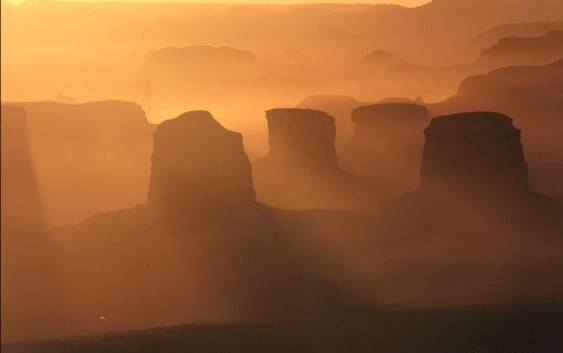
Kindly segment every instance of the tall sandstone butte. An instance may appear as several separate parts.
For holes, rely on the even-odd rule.
[[[397,193],[414,190],[418,186],[421,155],[424,139],[423,131],[428,122],[428,112],[425,106],[415,104],[401,103],[386,103],[359,107],[352,112],[352,119],[356,126],[354,135],[340,157],[342,168],[357,175],[376,178],[385,181]]]
[[[561,138],[563,129],[563,59],[552,64],[543,66],[532,66],[510,67],[494,70],[485,75],[473,76],[467,78],[460,87],[456,95],[440,103],[431,105],[430,110],[437,115],[452,114],[461,111],[494,111],[501,112],[513,118],[516,126],[523,131],[522,140],[527,161],[529,166],[530,186],[533,191],[555,196],[563,196],[563,139]]]
[[[255,200],[250,162],[244,151],[241,134],[227,130],[222,126],[206,111],[193,111],[182,114],[178,118],[166,121],[160,124],[154,134],[154,147],[148,199],[148,204],[170,211],[178,210],[183,212],[187,209],[194,211],[218,208],[227,208],[252,204]]]
[[[319,271],[327,266],[323,265],[312,237],[296,237],[315,220],[304,213],[277,210],[256,202],[252,184],[251,165],[243,149],[241,134],[224,129],[207,111],[193,111],[161,123],[155,132],[151,179],[147,203],[133,208],[98,214],[79,224],[54,229],[62,265],[67,305],[74,309],[69,312],[67,334],[113,331],[124,329],[191,323],[204,320],[211,323],[239,321],[284,320],[318,315],[334,308],[333,302],[340,302],[340,295]],[[326,221],[345,222],[331,215]],[[97,318],[101,313],[106,319],[102,321]],[[81,321],[82,326],[71,325]]]
[[[423,161],[421,168],[421,189],[433,189],[437,188],[473,196],[485,193],[489,194],[504,193],[528,193],[528,172],[520,139],[521,133],[513,124],[511,119],[499,113],[481,112],[444,116],[433,119],[429,127],[425,130],[426,142],[424,146]]]
[[[489,112],[469,112],[434,118],[426,130],[426,139],[421,170],[421,188],[396,199],[384,211],[378,233],[384,240],[384,251],[379,252],[373,267],[384,269],[379,279],[386,287],[379,297],[425,305],[461,305],[530,300],[548,301],[560,297],[563,287],[557,279],[561,274],[553,268],[562,268],[560,253],[563,246],[563,209],[552,199],[529,191],[527,167],[520,139],[520,132],[506,115]]]
[[[346,209],[351,208],[364,208],[372,205],[372,193],[367,181],[342,171],[338,164],[335,143],[336,128],[334,118],[324,112],[306,109],[274,109],[266,112],[268,124],[270,149],[267,156],[254,162],[254,178],[258,199],[276,207],[297,209],[318,208]]]
[[[352,111],[359,106],[365,105],[369,103],[361,102],[350,96],[328,95],[316,95],[307,97],[297,105],[298,108],[324,111],[335,118],[336,128],[336,146],[337,152],[341,152],[350,138],[352,137],[354,128],[353,124],[350,118]]]

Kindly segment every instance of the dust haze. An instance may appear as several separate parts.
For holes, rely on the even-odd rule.
[[[563,349],[557,328],[563,325],[563,27],[563,3],[559,0],[440,0],[381,4],[341,3],[172,3],[28,1],[18,4],[1,1],[2,350],[8,352],[374,352],[555,352]]]

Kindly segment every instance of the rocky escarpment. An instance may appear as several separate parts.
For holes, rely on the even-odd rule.
[[[29,144],[25,111],[21,108],[2,105],[1,112],[1,260],[1,307],[2,343],[25,339],[50,337],[58,328],[58,315],[61,309],[54,270],[52,249],[49,242],[43,217],[43,205],[37,183],[33,157]]]
[[[54,232],[60,256],[67,305],[74,309],[67,313],[66,335],[87,332],[99,332],[201,321],[211,322],[281,320],[306,318],[333,311],[344,301],[324,275],[329,265],[320,266],[330,255],[318,253],[320,239],[326,242],[328,237],[307,230],[317,223],[332,230],[331,224],[365,224],[370,219],[361,215],[335,214],[316,221],[304,213],[277,210],[255,202],[250,163],[242,147],[241,135],[223,128],[207,111],[193,111],[161,123],[155,133],[150,187],[147,204],[128,209],[99,214],[78,225],[56,228]],[[332,242],[341,232],[333,232]]]
[[[560,174],[560,166],[563,162],[563,146],[561,135],[563,128],[563,101],[561,93],[563,89],[563,60],[552,64],[544,66],[533,66],[511,67],[495,70],[485,75],[473,76],[466,79],[460,87],[456,95],[440,103],[428,107],[435,115],[444,115],[451,114],[461,111],[497,111],[507,115],[514,119],[514,124],[523,131],[522,140],[527,160],[530,164],[530,185],[532,190],[553,195],[559,195],[563,193],[563,182],[554,182]]]
[[[274,109],[266,113],[268,125],[270,150],[267,158],[273,163],[287,166],[291,168],[315,168],[329,170],[337,169],[337,158],[334,145],[336,130],[334,118],[325,113],[320,111],[301,109]]]
[[[421,169],[421,186],[422,190],[433,189],[438,189],[474,197],[498,193],[515,194],[528,192],[528,172],[520,139],[520,131],[514,127],[511,119],[501,114],[495,113],[466,113],[434,118],[425,132],[426,138]]]
[[[334,118],[321,111],[302,109],[275,109],[267,112],[270,144],[270,150],[267,156],[254,162],[253,168],[255,184],[259,200],[277,207],[302,209],[311,208],[351,208],[366,207],[373,203],[367,182],[344,172],[339,168],[334,144],[335,138],[335,125]]]
[[[428,113],[426,108],[420,105],[403,103],[386,103],[359,107],[352,112],[352,119],[356,126],[354,137],[350,141],[340,157],[341,165],[344,169],[357,175],[372,177],[384,180],[398,193],[413,190],[418,186],[419,172],[423,143],[423,131],[428,122]]]
[[[307,97],[296,106],[302,109],[311,109],[325,112],[335,118],[336,128],[336,140],[335,145],[338,152],[342,151],[346,144],[353,135],[354,126],[351,120],[351,114],[354,109],[367,103],[359,101],[352,97],[333,95],[319,95]]]
[[[250,162],[243,149],[242,135],[225,129],[206,111],[194,111],[185,113],[174,119],[166,121],[160,124],[154,134],[154,149],[152,159],[152,168],[148,199],[149,205],[171,212],[195,212],[210,209],[245,207],[252,204],[255,200]]]
[[[527,168],[520,140],[520,132],[509,117],[498,113],[484,112],[472,112],[434,118],[426,130],[426,139],[421,170],[421,188],[397,198],[383,212],[380,234],[385,240],[385,250],[379,253],[378,263],[384,270],[380,280],[389,288],[385,295],[394,298],[433,305],[465,305],[469,302],[510,302],[528,300],[548,301],[561,296],[562,285],[541,285],[547,276],[552,280],[561,274],[562,262],[558,254],[563,248],[563,209],[553,200],[529,191]]]
[[[27,111],[27,124],[30,149],[33,154],[38,186],[42,195],[47,225],[56,225],[76,223],[98,212],[132,206],[144,201],[149,178],[153,125],[149,123],[142,108],[136,103],[120,101],[102,101],[77,104],[68,104],[53,102],[6,103],[23,108]]]
[[[552,63],[563,58],[563,30],[551,31],[544,35],[536,37],[514,37],[502,38],[494,45],[490,49],[483,50],[476,64],[485,67],[492,69],[506,66],[525,65],[544,65]]]
[[[552,22],[537,22],[515,23],[510,23],[496,26],[482,33],[473,41],[471,45],[479,49],[489,48],[497,43],[501,38],[516,37],[538,37],[555,30],[563,30],[563,21],[554,21]]]

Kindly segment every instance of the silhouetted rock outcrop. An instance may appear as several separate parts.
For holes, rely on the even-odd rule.
[[[274,162],[291,167],[323,169],[328,170],[338,169],[336,153],[334,145],[336,130],[334,118],[325,113],[320,111],[300,109],[274,109],[266,113],[268,124],[270,149],[268,158]]]
[[[515,37],[539,37],[551,31],[559,30],[563,30],[563,21],[555,21],[553,22],[543,22],[521,23],[512,23],[496,26],[482,33],[476,38],[472,44],[476,49],[480,50],[492,47],[494,45],[502,38]]]
[[[368,190],[366,181],[346,173],[339,169],[334,143],[335,137],[335,125],[334,118],[320,111],[301,109],[274,109],[266,113],[269,130],[270,151],[267,156],[254,162],[253,168],[255,185],[258,199],[276,207],[301,209],[314,208],[361,208],[371,206],[373,197]]]
[[[552,64],[544,66],[532,66],[512,67],[495,70],[485,75],[473,76],[466,79],[460,87],[456,95],[440,103],[428,106],[432,112],[439,115],[450,114],[461,111],[498,111],[513,118],[516,126],[523,131],[522,140],[527,160],[530,164],[530,185],[532,190],[553,195],[563,194],[563,182],[555,183],[548,180],[554,180],[563,161],[563,143],[560,135],[563,130],[563,95],[563,60]]]
[[[434,118],[425,132],[426,138],[421,169],[421,188],[425,190],[430,189],[473,197],[481,198],[502,193],[506,195],[528,193],[528,172],[520,140],[520,131],[513,126],[511,119],[501,114],[484,112],[459,114]]]
[[[352,114],[352,119],[356,126],[355,134],[340,157],[342,168],[357,175],[371,177],[386,181],[393,190],[398,193],[413,190],[418,186],[419,167],[421,160],[423,141],[423,131],[428,121],[428,112],[424,106],[413,104],[391,103],[358,107]]]
[[[30,148],[33,154],[38,186],[41,192],[44,204],[46,224],[53,225],[76,223],[95,213],[107,210],[123,208],[143,202],[145,198],[149,177],[153,125],[149,123],[141,107],[135,103],[118,101],[102,101],[78,104],[66,104],[54,102],[46,102],[6,103],[23,108],[27,111],[27,125],[29,134]]]
[[[326,237],[330,232],[303,231],[311,227],[332,229],[332,224],[365,224],[369,218],[345,213],[315,217],[311,215],[277,210],[255,202],[249,161],[242,148],[241,135],[225,129],[205,111],[194,111],[161,123],[154,135],[154,147],[151,183],[147,204],[128,209],[96,215],[80,224],[54,229],[65,281],[66,303],[73,310],[67,313],[69,322],[81,322],[81,326],[71,325],[65,333],[101,332],[129,328],[149,327],[173,323],[280,320],[314,317],[337,311],[345,301],[335,284],[327,280],[325,272],[332,269],[327,254],[319,253],[317,241],[333,241],[341,236]]]
[[[476,64],[490,69],[508,66],[523,65],[544,65],[552,63],[563,58],[563,30],[558,31],[552,31],[542,36],[528,38],[510,37],[500,39],[497,44],[488,49],[483,50]]]
[[[351,118],[351,112],[357,107],[368,104],[357,100],[353,97],[333,95],[318,95],[308,97],[298,104],[297,108],[307,109],[311,109],[325,112],[335,118],[336,128],[336,140],[335,144],[337,151],[341,151],[352,136],[354,128]]]
[[[247,207],[255,201],[250,162],[244,151],[241,134],[226,130],[207,111],[196,111],[183,114],[175,119],[166,121],[159,125],[154,135],[154,148],[152,160],[152,170],[148,200],[149,205],[171,212],[196,212],[208,209]]]
[[[433,120],[426,131],[426,141],[421,171],[422,178],[421,189],[398,198],[384,209],[377,232],[384,238],[385,249],[379,252],[372,268],[382,268],[381,274],[376,269],[373,275],[381,285],[380,297],[408,302],[414,305],[445,305],[483,302],[509,302],[527,300],[553,300],[560,297],[563,290],[562,284],[548,284],[563,271],[563,263],[557,253],[563,249],[563,208],[553,200],[527,190],[527,170],[520,142],[520,132],[513,125],[511,119],[498,113],[477,112],[438,117]]]
[[[1,223],[1,289],[2,343],[25,339],[50,337],[59,328],[56,324],[61,309],[55,290],[57,284],[53,265],[52,250],[49,243],[43,217],[43,207],[37,184],[33,159],[29,146],[25,111],[21,108],[2,105],[1,112]]]

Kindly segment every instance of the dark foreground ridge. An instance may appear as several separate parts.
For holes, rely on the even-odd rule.
[[[543,352],[558,352],[563,350],[563,342],[560,338],[560,328],[563,323],[563,303],[540,303],[505,306],[501,305],[444,310],[382,310],[367,316],[337,320],[245,324],[207,325],[191,325],[157,328],[141,331],[109,335],[77,338],[55,341],[16,343],[5,347],[9,353],[86,353],[92,352],[117,353],[130,353],[155,352],[164,353],[189,352],[212,353],[234,352],[247,353],[253,352],[284,353],[346,353],[350,352],[423,353],[445,352],[466,353],[482,352],[487,353],[516,352],[528,353]]]

